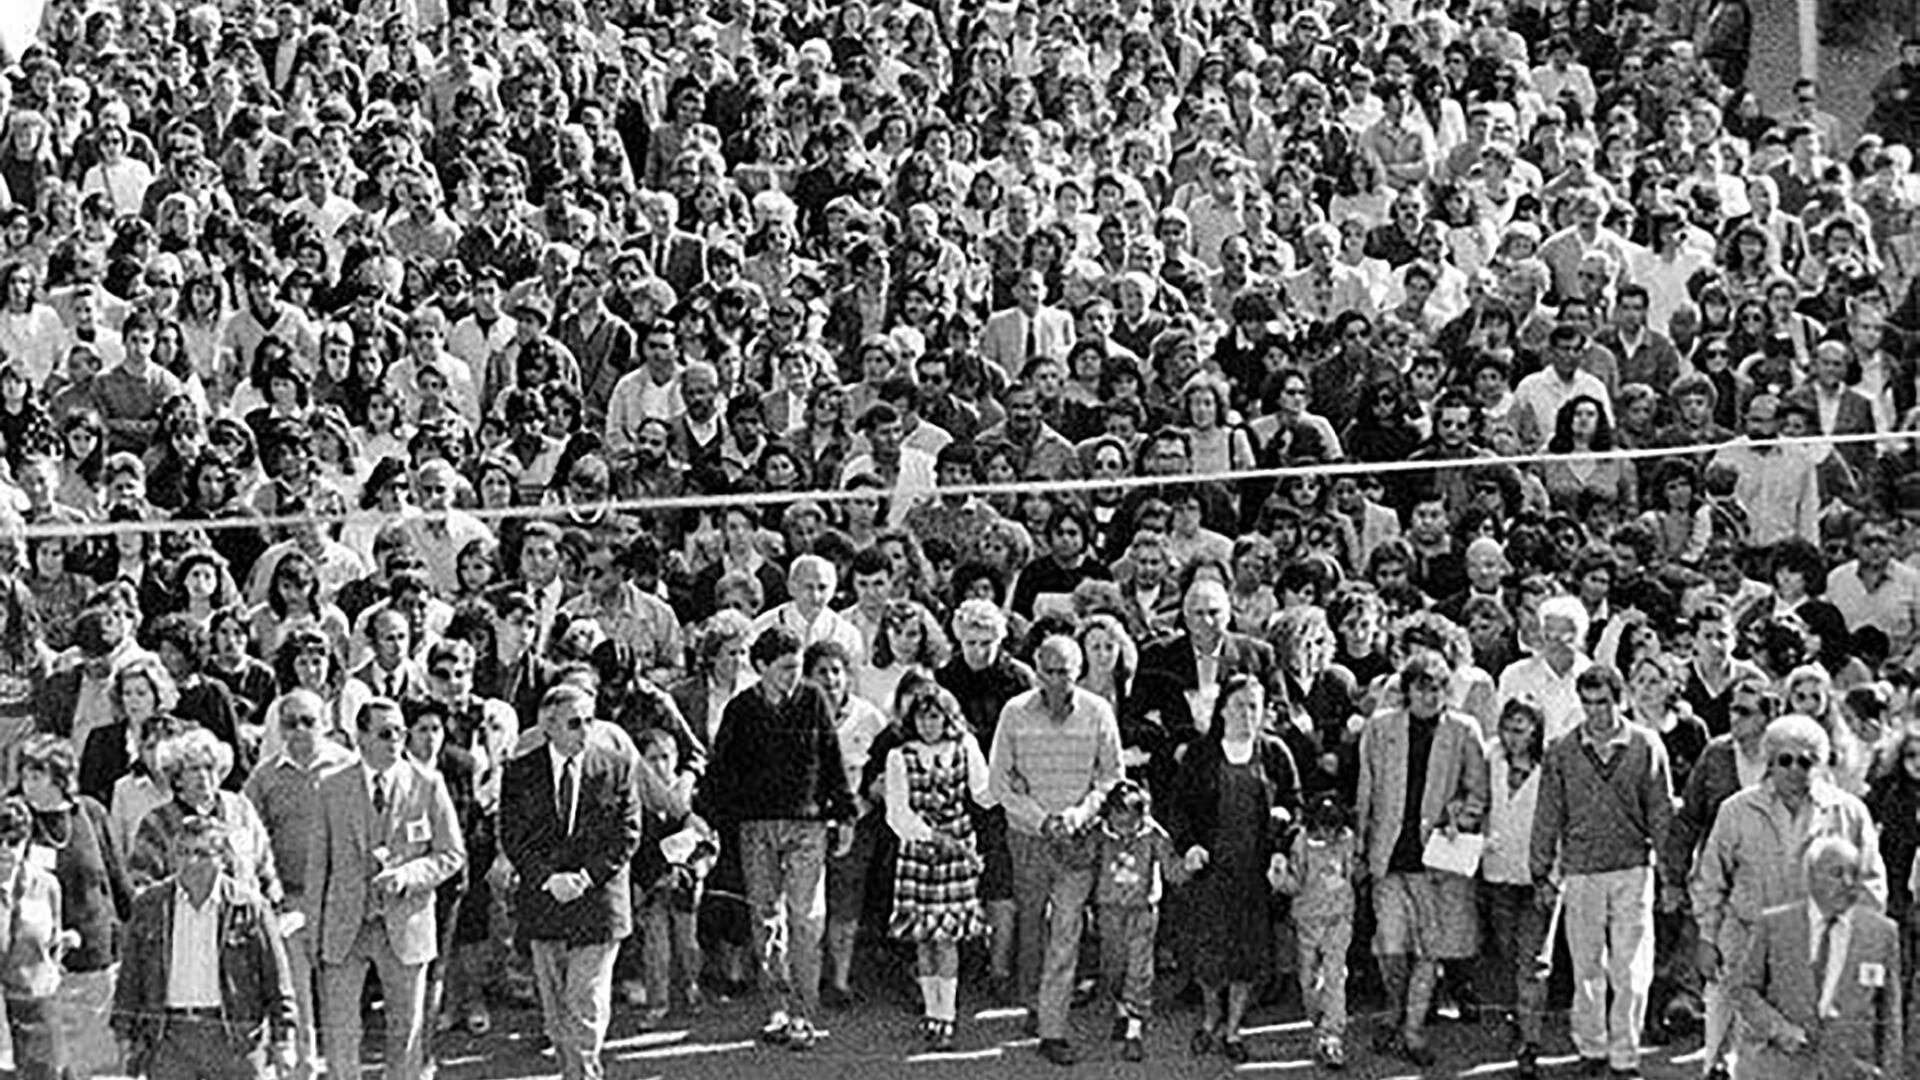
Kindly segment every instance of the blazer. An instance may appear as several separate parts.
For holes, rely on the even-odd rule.
[[[1393,848],[1403,829],[1410,715],[1402,708],[1374,714],[1360,734],[1356,827],[1367,861],[1368,874],[1377,878],[1385,875]],[[1420,812],[1418,841],[1423,848],[1433,830],[1449,819],[1477,829],[1489,805],[1489,773],[1478,723],[1465,713],[1450,710],[1441,716],[1429,759]]]
[[[1148,754],[1147,779],[1156,790],[1164,790],[1177,768],[1181,749],[1200,735],[1185,694],[1199,689],[1199,676],[1191,636],[1184,632],[1142,648],[1140,653],[1139,672],[1120,711],[1124,744]],[[1253,637],[1230,631],[1224,635],[1217,679],[1222,682],[1235,674],[1245,673],[1254,675],[1271,691],[1276,667],[1272,646]]]
[[[676,296],[684,299],[694,292],[707,278],[707,245],[699,236],[677,229],[672,229],[663,243],[658,243],[650,236],[640,238],[635,244],[647,254],[654,275],[666,281],[674,290]]]
[[[391,797],[390,827],[386,836],[375,836],[375,816],[365,768],[357,763],[323,776],[318,787],[319,806],[309,851],[300,906],[316,936],[319,960],[328,964],[345,962],[368,915],[370,881],[378,870],[375,849],[386,848],[388,865],[401,868],[402,892],[386,900],[384,920],[392,947],[402,964],[423,964],[438,957],[435,894],[438,886],[465,868],[467,853],[449,792],[438,774],[404,758],[396,767],[397,790]]]
[[[213,888],[218,912],[219,973],[222,1024],[232,1043],[254,1044],[268,1028],[276,1042],[290,1047],[294,1028],[295,1004],[291,974],[272,910],[263,898],[223,873]],[[143,1060],[166,1034],[168,988],[177,879],[168,877],[138,895],[134,900],[116,987],[112,1026],[128,1046],[131,1071],[141,1075]]]
[[[1813,951],[1807,901],[1774,907],[1763,914],[1742,964],[1731,974],[1730,999],[1741,1022],[1742,1039],[1735,1076],[1740,1080],[1848,1080],[1909,1075],[1904,1069],[1901,951],[1897,924],[1863,903],[1851,910],[1852,931],[1834,1001],[1837,1018],[1823,1019],[1816,1015],[1821,985],[1809,959]],[[1808,1051],[1789,1056],[1775,1042],[1785,1025],[1796,1025],[1811,1036]]]
[[[1847,435],[1871,433],[1877,429],[1871,402],[1865,395],[1850,387],[1843,387],[1840,392],[1839,403],[1834,422],[1829,429],[1822,425],[1817,391],[1810,385],[1803,385],[1788,393],[1785,400],[1804,407],[1812,412],[1815,426],[1825,435]],[[1835,450],[1856,473],[1863,474],[1872,460],[1878,455],[1873,443],[1859,442],[1835,446]]]
[[[350,672],[350,678],[360,680],[374,696],[386,696],[398,702],[403,702],[428,698],[427,680],[420,661],[408,658],[402,660],[395,674],[398,681],[397,688],[383,695],[379,685],[376,681],[377,661],[369,660]]]
[[[1016,307],[993,312],[984,324],[980,349],[984,358],[998,366],[1012,378],[1018,378],[1027,360],[1026,337],[1027,316]],[[1070,314],[1060,309],[1043,306],[1034,314],[1036,355],[1064,360],[1075,341],[1074,323]]]
[[[517,910],[519,932],[528,939],[583,945],[618,942],[632,933],[630,863],[641,839],[642,823],[635,764],[608,750],[588,745],[575,760],[579,775],[573,829],[569,832],[559,814],[551,752],[528,752],[508,763],[503,781],[500,832],[501,849],[518,873]],[[585,871],[593,883],[589,891],[571,903],[560,904],[544,888],[552,874]]]

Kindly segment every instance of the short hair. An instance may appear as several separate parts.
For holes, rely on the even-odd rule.
[[[823,661],[837,659],[850,670],[853,663],[852,653],[844,643],[830,639],[821,639],[806,645],[803,653],[802,664],[802,671],[809,674]]]
[[[30,736],[21,744],[18,754],[18,767],[22,770],[35,769],[46,774],[55,787],[69,797],[77,794],[78,756],[71,741],[58,735],[42,732]]]
[[[1574,622],[1576,641],[1585,640],[1590,624],[1590,616],[1585,607],[1576,596],[1562,594],[1551,597],[1542,602],[1537,615],[1543,625],[1548,618],[1563,618]]]
[[[1577,692],[1603,690],[1609,694],[1611,700],[1617,704],[1623,700],[1625,692],[1625,682],[1618,670],[1610,665],[1595,664],[1581,671],[1577,677],[1575,683]]]
[[[1829,759],[1831,744],[1828,734],[1818,721],[1813,718],[1797,714],[1789,714],[1775,719],[1769,723],[1763,737],[1763,753],[1769,759],[1787,744],[1802,744],[1811,747],[1817,762],[1824,763]]]
[[[991,632],[997,639],[1004,639],[1008,632],[1008,622],[1006,614],[999,606],[989,601],[975,598],[962,601],[953,614],[952,624],[956,634],[963,626]]]
[[[367,732],[372,717],[376,712],[387,711],[404,716],[404,711],[399,702],[390,697],[376,696],[367,700],[362,704],[355,717],[356,731]]]
[[[804,647],[799,635],[784,626],[772,625],[760,632],[749,647],[749,659],[757,666],[767,666],[788,655],[800,653]]]
[[[591,713],[595,706],[596,699],[594,694],[576,683],[563,681],[551,686],[542,696],[538,711],[540,718],[544,720],[545,716],[551,711],[568,704],[583,703]]]
[[[156,770],[172,786],[179,771],[191,764],[205,764],[212,767],[217,783],[224,780],[231,771],[234,763],[234,749],[205,728],[195,726],[161,742],[155,751]]]

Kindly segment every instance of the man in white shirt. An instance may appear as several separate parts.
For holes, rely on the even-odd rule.
[[[442,458],[434,458],[422,464],[417,471],[415,483],[416,497],[422,513],[406,522],[416,550],[425,562],[427,574],[437,593],[450,596],[458,591],[457,561],[461,552],[473,540],[493,538],[491,530],[473,516],[452,506],[457,474],[452,465]]]
[[[1526,410],[1539,437],[1535,450],[1543,449],[1556,429],[1556,420],[1561,407],[1576,397],[1590,396],[1598,400],[1610,423],[1612,419],[1612,402],[1605,385],[1597,375],[1581,369],[1580,364],[1587,351],[1588,340],[1585,332],[1574,326],[1562,324],[1553,327],[1548,340],[1549,366],[1522,379],[1514,392],[1514,408]]]
[[[902,527],[910,510],[932,496],[936,485],[935,457],[931,454],[903,445],[903,425],[899,412],[884,401],[872,405],[860,419],[860,427],[869,444],[869,452],[853,458],[842,467],[839,484],[844,487],[852,478],[865,474],[875,476],[890,491],[888,521],[890,527]]]
[[[1856,528],[1852,543],[1856,558],[1834,569],[1829,575],[1825,598],[1839,609],[1851,631],[1858,632],[1862,627],[1873,626],[1886,635],[1891,646],[1890,657],[1911,669],[1920,657],[1920,571],[1892,558],[1894,538],[1885,524],[1869,521]]]
[[[800,637],[803,646],[821,640],[836,640],[846,647],[853,660],[849,664],[857,670],[867,656],[865,639],[858,627],[841,615],[830,610],[827,606],[837,590],[837,570],[832,562],[820,556],[806,554],[795,557],[788,574],[789,601],[760,615],[753,623],[749,639],[757,638],[766,628],[777,625],[785,627]]]
[[[1820,502],[1816,467],[1810,456],[1796,448],[1784,448],[1777,441],[1780,400],[1772,394],[1759,394],[1747,404],[1744,420],[1745,436],[1722,448],[1709,463],[1729,465],[1738,475],[1735,490],[1736,501],[1749,512],[1751,527],[1749,544],[1765,548],[1795,535],[1817,545],[1820,541],[1819,520]]]
[[[1590,616],[1577,597],[1556,596],[1543,601],[1539,610],[1541,647],[1533,657],[1511,663],[1500,675],[1497,694],[1500,710],[1511,700],[1527,700],[1543,711],[1545,743],[1550,744],[1579,725],[1584,715],[1575,684],[1580,673],[1593,664],[1580,649],[1587,636]]]

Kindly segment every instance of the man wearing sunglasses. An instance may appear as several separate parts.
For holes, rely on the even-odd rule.
[[[1726,981],[1743,960],[1763,912],[1783,904],[1805,903],[1808,891],[1800,860],[1813,841],[1826,836],[1843,839],[1861,851],[1859,890],[1873,907],[1884,908],[1888,888],[1876,830],[1863,801],[1830,782],[1826,766],[1831,752],[1827,733],[1814,718],[1789,714],[1769,723],[1762,742],[1766,773],[1760,782],[1734,794],[1722,804],[1703,848],[1695,859],[1690,888],[1699,933],[1698,962],[1704,979]],[[1708,1054],[1707,1076],[1726,1077],[1725,1066]]]

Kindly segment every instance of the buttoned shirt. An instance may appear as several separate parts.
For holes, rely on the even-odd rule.
[[[1502,710],[1509,701],[1524,699],[1542,710],[1545,724],[1543,734],[1548,745],[1578,726],[1583,715],[1575,685],[1578,675],[1593,663],[1587,657],[1578,654],[1564,675],[1556,673],[1544,657],[1536,656],[1510,664],[1501,674],[1498,683],[1498,699]]]
[[[576,822],[581,781],[579,755],[564,755],[550,742],[547,747],[553,776],[553,788],[556,800],[556,810],[565,815],[561,823],[566,835],[571,835]],[[562,791],[570,796],[565,807],[557,806]],[[567,779],[571,769],[571,790],[568,791],[563,781]]]
[[[213,890],[199,906],[192,902],[184,885],[176,884],[168,975],[167,1007],[182,1009],[218,1009],[222,1004],[219,977],[219,905]]]
[[[1874,626],[1886,634],[1892,646],[1890,655],[1896,659],[1906,658],[1920,643],[1920,572],[1896,560],[1888,560],[1883,578],[1876,587],[1869,589],[1864,582],[1858,561],[1854,560],[1840,566],[1829,575],[1825,598],[1835,606],[1845,618],[1849,629],[1857,632],[1862,626]]]

